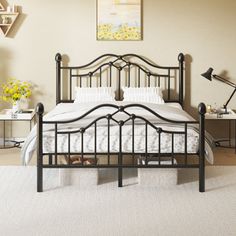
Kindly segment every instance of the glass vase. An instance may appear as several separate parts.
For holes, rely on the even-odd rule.
[[[14,101],[12,105],[12,113],[18,113],[20,110],[20,100],[16,100],[18,101]]]

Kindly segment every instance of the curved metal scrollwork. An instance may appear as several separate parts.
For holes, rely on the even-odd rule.
[[[121,84],[122,76],[121,72],[126,69],[127,75],[123,77],[128,77],[128,82],[127,86],[130,87],[132,81],[135,79],[137,80],[137,87],[141,87],[141,72],[146,76],[145,80],[147,81],[147,87],[150,87],[151,83],[151,77],[156,79],[159,87],[163,80],[167,81],[167,97],[164,99],[168,102],[173,102],[172,89],[171,84],[176,83],[176,81],[172,83],[173,79],[171,73],[173,71],[178,71],[178,91],[179,95],[176,101],[183,105],[183,81],[184,73],[183,75],[184,65],[184,56],[181,52],[178,56],[179,66],[160,66],[150,61],[145,58],[135,54],[115,55],[117,54],[105,54],[98,57],[92,61],[84,65],[80,66],[62,66],[62,57],[59,53],[56,55],[57,71],[57,104],[61,102],[73,102],[72,93],[72,87],[73,80],[78,79],[79,81],[79,87],[82,87],[84,79],[90,78],[89,79],[88,87],[93,87],[92,83],[93,77],[99,80],[99,87],[102,87],[103,74],[105,71],[109,71],[109,78],[106,79],[109,80],[109,86],[114,87],[112,84],[113,72],[112,68],[114,68],[118,71],[118,75],[114,75],[117,77],[118,83],[117,93],[118,95],[117,99],[121,101]],[[61,96],[62,86],[62,79],[63,71],[69,71],[69,94],[68,99],[63,100]],[[131,68],[136,68],[137,72],[137,78],[131,78]],[[158,69],[160,72],[154,72],[153,69]],[[137,62],[137,58],[141,62],[139,63]],[[87,72],[82,72],[85,70]]]

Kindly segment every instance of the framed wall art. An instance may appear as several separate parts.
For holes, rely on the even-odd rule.
[[[115,40],[119,41],[134,40],[142,40],[142,0],[97,0],[97,40]]]

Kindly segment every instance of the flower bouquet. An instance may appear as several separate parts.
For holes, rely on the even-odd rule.
[[[19,103],[22,98],[26,98],[26,99],[30,97],[32,93],[31,89],[32,85],[31,84],[27,82],[23,82],[19,80],[12,78],[13,79],[9,79],[6,83],[2,85],[2,96],[0,97],[3,101],[10,102],[12,105],[12,113],[19,112],[20,108],[20,107]]]

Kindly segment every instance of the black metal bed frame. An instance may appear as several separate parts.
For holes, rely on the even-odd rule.
[[[36,108],[37,120],[37,192],[43,192],[43,168],[118,168],[118,186],[122,188],[123,168],[199,168],[199,192],[205,192],[205,118],[206,108],[203,103],[199,103],[199,121],[177,121],[168,119],[160,115],[151,109],[141,104],[131,104],[122,106],[118,106],[113,104],[102,104],[93,108],[78,118],[65,121],[43,121],[44,105],[39,103]],[[109,84],[111,87],[112,67],[115,67],[118,71],[118,99],[121,99],[121,72],[124,68],[128,67],[128,87],[131,83],[131,78],[130,74],[131,66],[135,66],[138,70],[138,87],[140,87],[140,72],[142,71],[147,75],[148,87],[150,83],[151,76],[155,77],[158,81],[158,86],[162,78],[167,79],[167,95],[166,102],[178,102],[183,106],[184,56],[182,53],[178,55],[179,67],[164,67],[158,66],[139,56],[134,54],[127,54],[122,56],[111,54],[106,54],[99,57],[90,63],[83,66],[71,67],[61,65],[62,57],[59,53],[56,56],[56,72],[57,84],[56,103],[67,102],[73,102],[72,95],[72,80],[79,77],[79,86],[82,86],[82,77],[89,78],[89,87],[92,87],[92,80],[94,75],[98,72],[95,79],[99,81],[99,86],[102,86],[102,79],[103,67],[108,67],[110,70]],[[90,123],[83,127],[79,127],[75,130],[60,130],[59,126],[65,124],[73,123],[82,120],[90,115],[96,110],[109,107],[115,110],[113,113],[98,117]],[[163,121],[167,123],[182,125],[182,131],[171,131],[161,128],[160,124],[152,123],[144,117],[129,112],[128,109],[137,107],[141,108]],[[44,126],[49,124],[54,126],[55,143],[54,152],[48,153],[43,153],[43,134]],[[107,123],[107,152],[101,153],[97,151],[97,132],[98,122],[104,119]],[[187,145],[188,141],[188,127],[194,124],[199,126],[199,149],[197,153],[188,153]],[[142,153],[135,153],[135,125],[137,120],[141,120],[145,128],[145,151]],[[123,126],[129,122],[132,126],[132,143],[131,152],[123,152],[122,134]],[[119,128],[119,152],[111,152],[110,147],[110,129],[115,123]],[[179,95],[177,100],[171,99],[171,70],[179,70]],[[158,153],[153,153],[148,150],[148,127],[154,129],[158,135]],[[84,151],[84,135],[92,126],[94,129],[94,148],[92,153]],[[69,71],[69,99],[62,99],[62,75],[65,70]],[[172,140],[170,153],[161,153],[161,138],[164,133],[170,135]],[[174,138],[176,134],[184,136],[184,153],[176,153],[174,149]],[[71,152],[71,134],[80,133],[80,153]],[[58,152],[58,135],[67,135],[68,145],[68,149],[66,153],[62,153]],[[154,68],[166,70],[167,74],[154,73],[137,63],[131,62],[130,58],[139,58],[141,61]],[[116,58],[112,61],[106,62],[87,73],[82,74],[77,71],[84,68],[88,68],[98,62],[105,58]],[[95,162],[90,165],[84,165],[84,159],[86,155],[93,155]],[[58,155],[68,155],[68,164],[63,164],[58,163]],[[81,164],[72,164],[70,157],[74,155],[80,155],[81,159]],[[107,158],[107,164],[99,164],[97,161],[97,155],[105,155]],[[192,164],[188,162],[188,156],[197,155],[199,156],[197,164]],[[126,114],[127,119],[121,120],[116,120],[115,116],[120,113]],[[128,164],[124,163],[124,159],[126,155],[132,156],[132,163]],[[137,155],[144,156],[145,163],[141,164],[137,162]],[[176,163],[174,160],[177,155],[183,157],[183,163]],[[156,159],[156,164],[149,164],[148,162],[154,155]],[[117,156],[117,163],[113,164],[110,161],[113,155]],[[167,164],[162,163],[163,158],[171,158],[171,162]],[[117,65],[117,61],[123,63],[123,65]],[[75,69],[76,73],[72,73]]]

